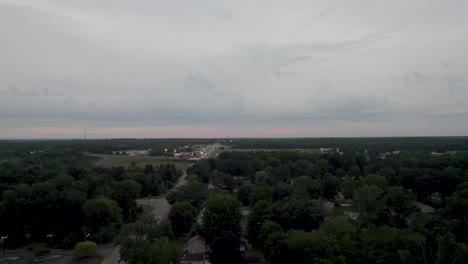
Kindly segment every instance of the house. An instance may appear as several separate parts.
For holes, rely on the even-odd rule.
[[[239,241],[239,251],[243,253],[245,253],[247,251],[252,249],[252,246],[249,242],[247,238],[243,237],[241,237]]]
[[[415,207],[419,209],[422,213],[430,214],[434,214],[436,210],[435,209],[435,208],[425,204],[421,203],[417,201],[411,201],[411,204]]]
[[[358,219],[360,214],[358,212],[350,211],[343,211],[343,214],[350,218],[352,220],[356,220]]]
[[[320,148],[320,153],[323,153],[321,154],[326,153],[331,153],[334,151],[330,148]]]
[[[188,240],[187,243],[184,244],[183,249],[183,255],[182,259],[181,264],[208,264],[209,262],[207,257],[206,256],[206,242],[204,238],[198,235],[196,235]]]

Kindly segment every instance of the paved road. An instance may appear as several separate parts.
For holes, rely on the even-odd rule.
[[[186,184],[187,182],[186,177],[187,179],[187,175],[186,171],[183,171],[183,174],[179,179],[175,187],[173,188],[175,189],[181,186]]]
[[[155,219],[160,220],[167,218],[171,208],[171,206],[165,197],[160,197],[162,198],[145,198],[137,199],[137,204],[142,205],[148,205],[152,207],[153,208],[152,212],[151,212]],[[179,179],[177,183],[174,188],[175,189],[179,188],[181,186],[185,185],[187,182],[186,177],[187,179],[187,174],[185,170],[182,175]]]
[[[137,199],[137,204],[142,205],[148,205],[153,208],[152,212],[151,212],[155,219],[160,220],[166,219],[172,207],[164,196],[159,198],[145,198]],[[117,246],[109,256],[105,258],[101,264],[117,264],[119,259],[120,259],[120,255],[119,251],[121,246]],[[187,184],[187,175],[186,171],[183,171],[183,175],[179,179],[174,189],[178,188],[183,185]],[[125,262],[120,262],[120,264],[125,264]]]
[[[120,252],[119,254],[120,246],[118,246],[114,248],[110,255],[105,258],[103,262],[100,263],[102,264],[115,264],[119,263],[120,257]],[[120,264],[124,264],[127,262],[121,261]]]
[[[6,252],[5,257],[0,255],[0,264],[25,264],[38,263],[33,261],[35,257],[33,251],[26,251],[24,252]],[[43,262],[39,263],[56,264],[82,264],[84,260],[81,260],[73,256],[72,255],[72,250],[57,250],[53,249],[51,255],[60,255],[61,257],[56,259],[50,260]],[[105,247],[100,250],[104,258],[110,255],[115,248],[109,248]],[[109,262],[106,264],[113,264],[118,262]],[[19,259],[8,259],[11,257],[17,258]]]
[[[137,204],[142,205],[148,205],[152,207],[153,208],[151,212],[155,219],[160,220],[161,220],[165,219],[168,215],[171,208],[171,206],[165,197],[161,197],[163,198],[151,199],[139,199],[137,200]]]

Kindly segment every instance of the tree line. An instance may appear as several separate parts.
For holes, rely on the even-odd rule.
[[[15,247],[27,244],[33,241],[46,242],[54,246],[64,248],[71,248],[79,241],[85,240],[88,233],[92,234],[94,240],[104,242],[112,240],[119,231],[122,224],[134,221],[141,212],[135,201],[139,197],[158,195],[173,187],[177,179],[183,173],[170,164],[155,167],[148,165],[143,168],[132,166],[127,168],[121,167],[103,168],[94,166],[92,160],[87,156],[77,153],[72,154],[65,152],[38,152],[33,154],[29,153],[13,156],[0,162],[0,233],[8,236],[4,246]]]
[[[218,158],[200,162],[190,168],[190,173],[196,176],[200,184],[211,183],[225,194],[219,200],[237,198],[237,205],[231,207],[223,206],[228,202],[209,198],[204,216],[215,214],[214,220],[209,217],[210,225],[198,230],[213,243],[222,241],[223,248],[214,246],[212,263],[237,263],[241,256],[236,248],[242,234],[272,263],[466,263],[468,258],[468,214],[468,157],[465,153],[437,156],[426,154],[404,153],[382,157],[365,153],[322,154],[301,153],[294,151],[223,152]],[[241,231],[238,212],[241,204],[251,208],[246,227]],[[228,262],[216,258],[216,249],[232,256]],[[418,202],[433,207],[434,213],[421,213]],[[327,210],[325,203],[332,204],[334,208]],[[232,221],[225,220],[222,215],[228,215]],[[220,207],[212,206],[216,202]]]

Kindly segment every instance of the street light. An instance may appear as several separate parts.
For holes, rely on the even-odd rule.
[[[51,240],[53,236],[53,234],[48,234],[47,237],[49,241],[49,247],[51,244]]]
[[[47,234],[46,237],[48,238],[49,242],[49,249],[50,247],[49,254],[49,258],[51,254],[51,248],[52,244],[51,239],[52,241],[53,234]],[[48,263],[48,261],[46,258],[46,263]]]
[[[1,238],[0,236],[0,241],[2,245],[3,251],[3,256],[5,256],[5,250],[4,243],[5,239],[8,239],[8,236],[2,236]]]
[[[102,258],[102,236],[101,232],[98,233],[99,239],[99,254]]]

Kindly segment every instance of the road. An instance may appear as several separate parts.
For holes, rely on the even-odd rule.
[[[216,149],[216,146],[215,145],[211,145],[207,151],[202,156],[202,158],[206,159],[211,157],[211,156]]]
[[[142,205],[148,205],[153,208],[151,212],[155,219],[160,220],[166,219],[170,211],[171,207],[165,196],[158,198],[145,198],[137,199],[137,204]],[[117,246],[109,256],[105,258],[101,264],[116,264],[120,258],[119,249],[120,251],[120,246]],[[187,183],[187,175],[186,171],[183,171],[183,175],[179,179],[174,189],[179,188]],[[125,264],[125,262],[120,262],[121,264]]]
[[[179,179],[175,187],[173,188],[175,189],[181,186],[186,184],[187,182],[186,177],[187,179],[187,175],[186,171],[183,171],[183,174]]]

